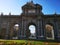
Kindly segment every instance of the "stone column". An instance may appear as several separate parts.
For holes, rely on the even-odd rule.
[[[21,37],[24,38],[26,37],[25,32],[26,34],[26,21],[24,20],[22,20],[22,26]]]
[[[41,32],[41,36],[42,34],[41,38],[42,36],[44,40],[46,36],[46,32],[45,34],[46,31],[45,29],[46,21],[45,23],[46,19],[45,21],[43,17],[41,20],[42,25],[41,23],[41,27],[42,29]]]
[[[24,37],[26,37],[26,33],[25,35],[26,31],[26,21],[24,21],[24,31],[23,29],[24,33]]]
[[[41,36],[39,37],[43,37],[43,28],[42,30],[43,26],[42,23],[43,23],[41,18]]]
[[[7,24],[6,31],[6,35],[5,39],[8,39],[9,31],[9,22],[7,22],[6,26]]]
[[[58,29],[57,24],[57,20],[55,18],[54,22],[55,26],[54,25],[55,28],[54,33],[55,31],[54,35],[55,33],[55,39],[59,38],[58,37],[58,34],[57,36],[58,32],[57,27]]]
[[[18,34],[18,38],[21,39],[22,37],[22,23],[19,23],[19,27]]]
[[[60,40],[60,21],[58,19],[56,26],[57,24],[56,28],[57,26],[57,39]]]
[[[40,23],[38,19],[37,24],[38,22],[37,28],[38,38],[40,35],[40,24],[38,23]]]
[[[21,40],[24,36],[24,22],[22,18],[22,25],[21,34],[20,38],[21,36]]]
[[[42,30],[43,27],[42,22],[43,24],[42,19],[40,19],[39,22],[38,26],[39,25],[38,27],[39,31],[38,30],[39,35],[40,36],[38,36],[40,40],[43,39],[44,35],[43,34],[43,28]]]
[[[21,37],[23,37],[23,31],[24,27],[23,24],[24,26],[23,21],[22,19],[22,28],[21,33]]]

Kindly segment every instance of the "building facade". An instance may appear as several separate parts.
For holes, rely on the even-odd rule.
[[[46,15],[45,14],[43,14],[42,10],[43,9],[41,5],[38,4],[34,4],[33,1],[29,2],[26,3],[24,6],[22,6],[22,12],[21,15],[11,15],[11,13],[9,13],[9,15],[3,15],[3,13],[1,13],[1,15],[0,15],[0,37],[4,39],[13,39],[15,37],[15,39],[28,39],[26,38],[26,31],[29,30],[29,27],[30,25],[34,25],[36,29],[35,29],[35,38],[32,37],[31,39],[33,38],[33,39],[37,39],[37,40],[60,40],[60,14],[56,14],[57,13],[49,15],[49,14]],[[14,27],[16,24],[18,24],[18,28]],[[16,30],[16,29],[18,29]],[[15,28],[16,28],[16,29]],[[17,37],[17,38],[16,38]]]

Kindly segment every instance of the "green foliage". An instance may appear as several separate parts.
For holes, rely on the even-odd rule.
[[[24,40],[0,40],[0,44],[3,45],[59,45],[60,43],[54,42],[46,42],[36,41]]]

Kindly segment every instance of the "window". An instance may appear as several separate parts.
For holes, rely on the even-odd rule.
[[[29,10],[28,13],[35,13],[35,10]]]

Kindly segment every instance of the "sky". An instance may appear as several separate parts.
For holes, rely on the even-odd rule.
[[[22,11],[21,7],[25,4],[31,0],[0,0],[0,15],[3,11],[3,14],[7,14],[8,15],[10,13],[16,15],[16,14],[19,15],[23,12]],[[58,14],[60,14],[60,0],[34,0],[32,1],[36,4],[37,3],[41,5],[42,5],[43,8],[42,11],[44,14],[54,14],[56,12]]]
[[[36,28],[34,25],[30,25],[29,27],[30,33],[35,33],[36,31],[35,32]]]

